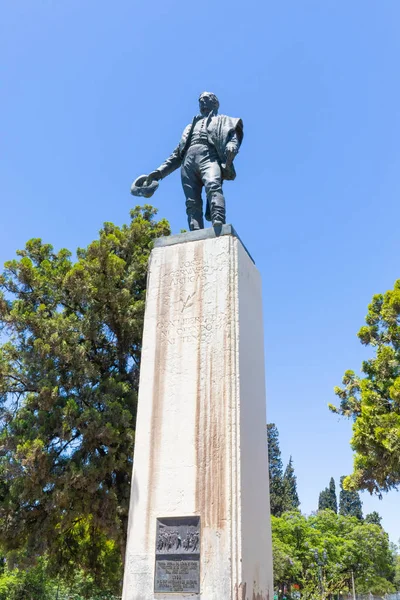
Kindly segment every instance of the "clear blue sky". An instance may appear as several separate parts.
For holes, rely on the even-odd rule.
[[[46,0],[3,2],[0,29],[1,80],[1,164],[0,263],[12,258],[30,237],[41,237],[58,248],[84,246],[92,240],[105,220],[123,224],[135,202],[128,192],[133,178],[158,166],[175,146],[182,130],[196,112],[199,92],[214,91],[221,100],[221,112],[244,119],[245,138],[237,163],[238,180],[225,184],[229,219],[253,255],[263,277],[268,408],[268,420],[277,423],[285,461],[293,454],[302,508],[307,513],[316,508],[319,493],[331,479],[351,471],[350,424],[329,413],[326,403],[334,401],[333,389],[347,368],[358,369],[366,352],[356,337],[372,294],[389,289],[400,275],[399,253],[400,189],[400,88],[398,70],[400,48],[398,0],[291,0],[279,2],[246,0],[158,1]],[[186,223],[179,174],[175,173],[162,183],[152,201],[177,233]],[[400,537],[399,494],[393,491],[381,501],[363,495],[364,511],[379,510],[394,542]]]

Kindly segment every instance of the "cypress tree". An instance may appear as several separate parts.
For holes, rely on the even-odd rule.
[[[294,472],[292,456],[291,455],[287,467],[286,467],[283,479],[285,491],[286,510],[295,510],[299,507],[300,503],[297,491],[297,480]]]
[[[379,526],[382,527],[381,523],[382,519],[382,518],[377,511],[373,511],[373,512],[366,515],[364,522],[368,524],[374,524]]]
[[[343,487],[343,483],[344,477],[341,477],[340,482],[341,491],[340,492],[340,504],[339,513],[344,516],[354,516],[361,520],[363,519],[362,507],[362,503],[358,492],[345,490]]]
[[[283,469],[280,447],[279,446],[279,433],[275,424],[268,424],[267,427],[268,452],[269,464],[270,500],[271,514],[275,516],[281,516],[285,509],[284,496]]]
[[[329,487],[322,491],[319,496],[318,510],[323,510],[328,509],[333,510],[336,514],[338,510],[336,491],[335,482],[333,478],[330,479]]]

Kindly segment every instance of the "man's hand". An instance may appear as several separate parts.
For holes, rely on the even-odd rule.
[[[148,175],[146,180],[145,185],[149,186],[152,182],[153,181],[158,181],[161,179],[161,175],[160,171],[156,170],[155,170]]]
[[[226,152],[226,166],[230,166],[238,152],[236,145],[229,142],[226,147],[225,154]]]

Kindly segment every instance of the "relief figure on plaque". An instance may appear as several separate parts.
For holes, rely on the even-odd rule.
[[[165,531],[159,534],[157,542],[157,550],[167,552],[173,550],[178,550],[182,545],[182,540],[180,536],[178,531],[169,532]]]
[[[189,530],[183,543],[183,548],[195,552],[197,549],[199,541],[199,532],[189,532]]]
[[[158,552],[168,553],[169,552],[176,553],[181,548],[188,552],[196,552],[198,548],[200,537],[199,531],[187,531],[183,541],[179,531],[161,531],[158,536],[156,547]]]

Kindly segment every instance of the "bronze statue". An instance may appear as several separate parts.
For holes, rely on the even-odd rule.
[[[200,114],[194,117],[193,121],[185,128],[178,146],[166,161],[157,169],[148,175],[137,178],[132,185],[130,193],[140,196],[150,197],[158,187],[158,182],[181,166],[181,172],[182,184],[186,199],[186,209],[190,230],[204,229],[203,213],[202,188],[205,187],[207,202],[205,216],[216,227],[223,225],[226,218],[225,201],[222,189],[223,180],[233,180],[236,176],[233,162],[239,150],[243,137],[243,124],[241,119],[218,114],[219,104],[218,98],[212,93],[204,92],[199,97]]]

